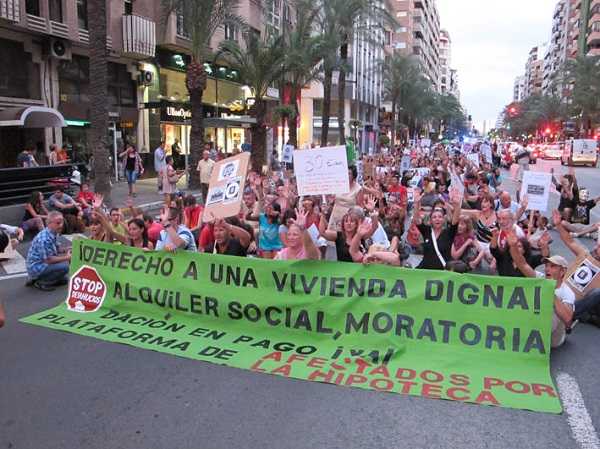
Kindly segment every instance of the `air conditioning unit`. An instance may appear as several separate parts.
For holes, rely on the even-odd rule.
[[[72,58],[71,46],[69,42],[63,39],[55,38],[50,38],[48,45],[48,54],[51,58],[61,60],[71,60]]]
[[[139,76],[138,81],[140,85],[148,86],[152,84],[153,82],[154,77],[154,73],[151,71],[145,70],[141,70]]]

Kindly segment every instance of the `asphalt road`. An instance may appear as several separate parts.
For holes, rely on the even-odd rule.
[[[0,332],[0,448],[22,449],[121,448],[233,449],[262,448],[416,448],[594,448],[596,439],[586,445],[576,442],[581,435],[570,414],[553,415],[367,391],[283,378],[220,366],[23,324],[18,319],[57,304],[65,298],[66,289],[43,293],[24,287],[22,278],[0,278],[1,292],[7,311],[7,324]],[[552,374],[567,373],[577,382],[593,427],[600,430],[600,359],[596,356],[600,329],[579,324],[563,347],[552,354]],[[582,185],[600,172],[592,169],[578,169],[592,172],[581,175]],[[565,248],[555,242],[554,252],[565,253]]]

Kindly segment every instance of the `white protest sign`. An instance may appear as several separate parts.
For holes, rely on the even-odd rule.
[[[542,212],[546,212],[548,208],[550,188],[552,181],[552,174],[543,172],[525,171],[523,175],[522,187],[520,194],[522,199],[526,194],[528,198],[528,210],[536,210]]]
[[[467,155],[467,159],[471,162],[477,167],[479,167],[479,154],[475,153],[472,153]]]
[[[425,147],[429,148],[431,145],[431,139],[421,139],[420,142],[421,147]]]
[[[293,161],[294,146],[290,145],[284,145],[282,153],[282,162],[287,163],[292,163]]]
[[[456,190],[460,192],[463,197],[465,189],[464,184],[458,175],[457,175],[453,172],[451,172],[451,182],[450,189],[452,189]]]
[[[403,156],[401,160],[400,168],[401,174],[402,172],[410,170],[411,166],[411,157],[409,156]]]
[[[327,147],[301,151],[295,151],[293,154],[294,166],[294,172],[296,177],[299,196],[329,194],[344,194],[349,192],[349,183],[348,166],[345,146],[338,146],[336,147]]]
[[[488,164],[493,162],[492,157],[492,150],[490,146],[486,144],[482,144],[480,147],[480,151],[483,156],[484,156],[485,160]]]

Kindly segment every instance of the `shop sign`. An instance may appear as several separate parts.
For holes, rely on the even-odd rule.
[[[161,121],[182,122],[191,119],[191,110],[183,106],[175,105],[167,106],[161,109]]]

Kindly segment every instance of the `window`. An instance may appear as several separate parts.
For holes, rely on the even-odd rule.
[[[52,21],[59,22],[63,23],[62,4],[62,0],[49,0],[49,12],[50,20]]]
[[[133,1],[131,0],[125,0],[124,3],[124,14],[127,15],[132,15],[133,13]]]
[[[68,103],[85,103],[89,102],[89,61],[87,57],[77,55],[73,55],[71,61],[61,61],[58,68],[59,76],[59,89],[61,102]]]
[[[11,64],[0,64],[0,96],[19,98],[26,98],[41,99],[39,75],[39,65],[33,63],[30,54],[26,53],[21,43],[0,39],[0,61],[11,61]]]
[[[113,63],[109,63],[108,68],[108,73],[109,79],[108,83],[109,87],[108,90],[109,104],[113,106],[134,106],[136,97],[136,88],[135,83],[131,78],[131,76],[125,65]]]
[[[87,2],[87,0],[77,0],[77,7],[78,25],[80,29],[88,30]]]
[[[40,9],[39,0],[26,0],[26,12],[27,14],[31,14],[36,16],[40,16]]]
[[[183,11],[179,7],[176,13],[176,34],[183,37],[190,38],[190,34],[184,19]]]
[[[238,30],[235,24],[229,23],[224,25],[224,30],[225,40],[238,41]]]
[[[281,21],[281,0],[271,0],[270,6],[268,14],[268,25],[272,27],[276,31],[280,31]]]

